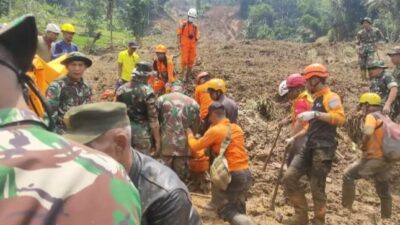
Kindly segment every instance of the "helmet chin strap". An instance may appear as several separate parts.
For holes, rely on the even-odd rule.
[[[48,116],[49,124],[47,128],[48,130],[53,131],[55,127],[55,126],[54,122],[51,116],[51,111],[49,106],[42,95],[40,93],[37,89],[32,79],[20,70],[16,69],[14,66],[9,63],[5,61],[0,59],[0,65],[2,65],[15,73],[17,76],[18,82],[22,85],[20,86],[25,86],[25,85],[37,96],[41,103],[45,111]]]

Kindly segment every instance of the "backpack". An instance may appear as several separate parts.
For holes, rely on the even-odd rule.
[[[389,161],[393,162],[398,161],[400,161],[400,125],[392,121],[389,116],[385,115],[384,115],[380,112],[374,112],[376,113],[372,113],[372,114],[375,118],[381,120],[383,124],[378,127],[383,126],[383,132],[384,130],[382,146],[384,157]]]
[[[229,124],[228,129],[228,131],[223,143],[222,142],[221,148],[219,154],[214,160],[210,168],[210,175],[212,184],[217,188],[224,191],[226,190],[231,181],[231,175],[228,168],[228,163],[226,158],[225,155],[226,150],[230,142],[231,136],[231,127]]]

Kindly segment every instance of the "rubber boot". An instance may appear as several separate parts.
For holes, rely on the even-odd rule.
[[[191,78],[191,73],[192,69],[189,67],[188,66],[185,74],[185,82],[188,83],[189,81],[190,76]]]
[[[242,214],[237,214],[228,222],[232,225],[254,225],[253,221],[246,215]]]
[[[187,67],[186,66],[182,66],[181,71],[182,81],[185,82],[187,81],[184,79],[186,79]]]
[[[387,219],[391,218],[392,210],[392,199],[381,199],[381,218],[383,219]]]
[[[376,179],[375,183],[375,187],[381,201],[381,218],[389,218],[391,217],[392,209],[392,199],[389,187],[389,182],[387,181],[377,181]]]
[[[361,79],[364,81],[368,81],[367,70],[363,69],[362,68],[360,72],[361,75]]]
[[[352,208],[353,203],[355,199],[355,185],[354,180],[351,179],[345,176],[343,176],[342,193],[342,206],[346,208],[351,210]]]
[[[294,196],[289,197],[290,200],[294,206],[295,211],[295,215],[287,220],[284,224],[287,225],[307,225],[308,223],[308,208],[306,199],[304,195],[305,194],[297,194]]]

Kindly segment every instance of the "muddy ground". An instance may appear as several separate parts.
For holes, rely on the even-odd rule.
[[[361,81],[358,70],[356,50],[353,43],[315,43],[309,44],[272,41],[240,40],[241,34],[241,22],[236,18],[237,7],[216,7],[207,12],[205,16],[199,19],[202,35],[198,50],[198,59],[195,71],[209,71],[214,76],[226,80],[229,95],[239,103],[239,123],[245,132],[246,144],[251,161],[251,168],[254,178],[254,183],[251,189],[247,205],[248,213],[257,224],[279,224],[285,218],[293,214],[292,208],[284,202],[281,188],[278,194],[276,209],[274,213],[269,207],[274,185],[277,179],[277,175],[283,153],[284,139],[287,135],[288,129],[284,129],[271,162],[267,167],[266,172],[262,171],[262,167],[277,132],[277,122],[288,114],[288,104],[277,101],[276,95],[279,82],[291,73],[300,72],[307,65],[314,62],[323,63],[329,67],[330,75],[329,83],[334,91],[338,93],[343,98],[346,112],[349,116],[351,110],[355,108],[358,96],[368,89],[368,84]],[[366,224],[381,224],[379,199],[375,193],[372,181],[360,180],[357,185],[357,196],[354,206],[355,212],[350,214],[342,210],[341,203],[341,177],[345,168],[360,155],[358,151],[352,149],[352,145],[345,131],[341,128],[340,133],[343,137],[338,148],[338,155],[328,179],[327,189],[328,201],[327,224],[341,224],[345,225]],[[88,78],[93,84],[96,94],[100,93],[107,88],[111,88],[117,78],[116,59],[118,50],[94,57],[94,66],[89,70]],[[175,41],[175,31],[176,13],[168,19],[154,22],[158,27],[165,28],[162,33],[143,39],[141,48],[139,52],[142,59],[148,61],[154,59],[153,47],[160,42],[170,46],[169,54],[176,54]],[[393,172],[392,184],[393,194],[393,217],[383,224],[400,224],[400,197],[400,175],[397,168]],[[207,202],[208,198],[195,195],[192,200],[199,210],[206,225],[218,225],[227,224],[217,218],[214,213],[202,210],[201,206]],[[256,110],[257,101],[266,98],[274,99],[273,104],[275,108],[273,119],[268,121]],[[381,45],[379,56],[390,64],[384,52],[388,50],[393,45],[385,46]],[[176,68],[180,64],[177,59]]]

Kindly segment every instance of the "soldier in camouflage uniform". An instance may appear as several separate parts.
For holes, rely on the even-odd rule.
[[[11,25],[0,30],[0,159],[0,218],[1,224],[13,225],[76,224],[116,225],[123,224],[140,224],[141,207],[139,194],[136,188],[132,185],[122,167],[109,157],[99,152],[67,140],[47,130],[45,123],[30,111],[23,98],[20,86],[29,83],[24,74],[30,66],[36,50],[37,38],[36,22],[33,16],[26,16],[13,21]]]
[[[180,81],[175,81],[172,85],[172,93],[163,95],[157,99],[156,106],[159,114],[161,137],[161,158],[165,164],[177,173],[181,180],[185,181],[188,177],[188,163],[190,156],[190,152],[187,140],[186,129],[190,128],[196,131],[197,133],[199,125],[199,106],[195,100],[187,96],[182,93],[183,89]]]
[[[388,53],[389,57],[390,57],[393,64],[395,66],[393,70],[393,76],[396,80],[399,85],[400,79],[400,46],[396,46],[392,51]],[[400,113],[400,92],[399,94],[398,92],[397,97],[395,104],[393,108],[393,112],[392,119],[396,121],[398,124],[400,121],[399,115]]]
[[[53,112],[52,117],[55,122],[55,131],[59,134],[63,134],[65,129],[65,125],[63,122],[64,115],[71,107],[80,105],[88,103],[91,101],[92,91],[91,87],[84,81],[83,76],[86,69],[92,65],[92,61],[83,54],[78,52],[71,52],[65,60],[60,63],[65,65],[68,71],[68,74],[52,82],[49,86],[46,92],[46,96],[49,104]]]
[[[139,62],[133,74],[133,77],[131,81],[118,88],[116,94],[118,102],[126,103],[128,110],[128,115],[131,121],[132,133],[132,147],[147,155],[152,155],[156,158],[158,156],[160,147],[160,138],[158,116],[155,104],[156,102],[156,96],[154,92],[147,82],[149,78],[154,72],[151,64],[144,62]],[[155,150],[152,150],[153,142],[154,141]]]
[[[361,72],[361,77],[363,80],[367,80],[367,68],[373,61],[377,50],[376,43],[377,42],[385,39],[381,31],[377,28],[372,26],[372,20],[368,17],[364,17],[360,22],[363,28],[357,33],[357,41],[359,60],[359,64]]]
[[[391,71],[387,70],[385,65],[383,61],[374,61],[368,68],[369,75],[371,80],[370,88],[370,92],[376,93],[380,96],[382,100],[383,108],[382,113],[389,115],[393,118],[393,116],[396,112],[394,110],[395,105],[397,105],[396,101],[398,90],[398,84],[392,74]]]

